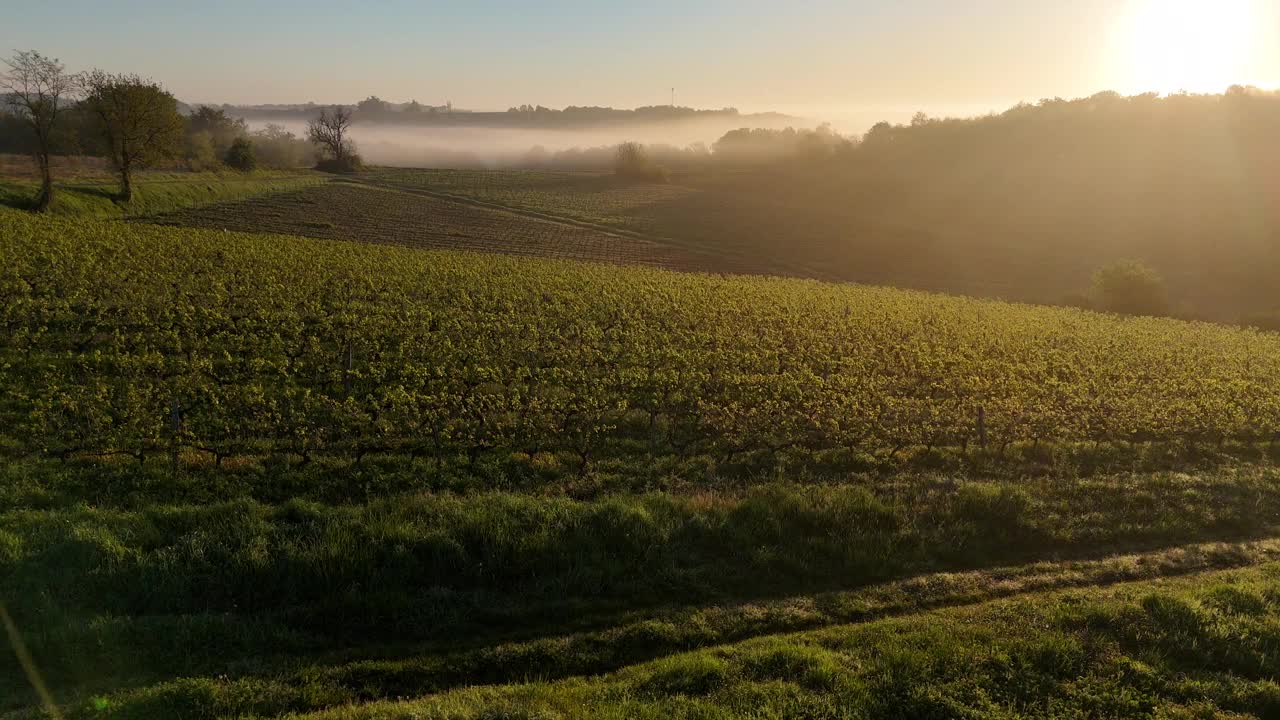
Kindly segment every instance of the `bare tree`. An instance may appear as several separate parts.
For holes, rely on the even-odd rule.
[[[54,194],[51,160],[54,132],[65,103],[76,88],[76,77],[65,73],[65,66],[56,59],[46,57],[35,51],[17,51],[13,57],[4,61],[10,70],[0,75],[0,88],[7,96],[7,103],[33,130],[36,142],[35,154],[41,175],[41,187],[34,208],[41,213],[50,207]]]
[[[340,106],[334,106],[331,111],[322,108],[319,116],[308,124],[307,136],[312,142],[323,147],[340,166],[344,164],[350,151],[350,145],[346,135],[353,121],[353,113],[351,109]]]
[[[174,158],[180,153],[183,141],[184,119],[178,112],[176,99],[155,82],[133,75],[115,75],[95,70],[83,76],[83,85],[86,93],[85,104],[96,119],[110,159],[120,178],[120,198],[126,202],[132,199],[132,175],[134,171]]]

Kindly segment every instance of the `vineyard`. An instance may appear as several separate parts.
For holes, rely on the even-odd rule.
[[[1017,443],[1270,443],[1280,426],[1280,336],[1154,319],[1129,319],[884,290],[779,280],[701,276],[356,246],[218,233],[176,233],[163,227],[41,222],[7,214],[2,276],[7,372],[23,393],[8,409],[7,425],[35,451],[58,457],[203,452],[216,460],[244,454],[335,455],[355,460],[378,452],[440,458],[570,452],[585,471],[602,456],[666,453],[732,458],[743,454],[841,450],[884,459],[917,447],[1003,451]]]
[[[1054,693],[1067,716],[1152,717],[1158,707],[1223,708],[1264,717],[1274,708],[1276,571],[1280,555],[1280,477],[1271,461],[1280,415],[1280,336],[1205,324],[1122,317],[875,288],[340,241],[128,222],[40,217],[0,208],[0,596],[32,662],[0,652],[0,719],[45,717],[28,677],[33,667],[66,718],[437,717],[832,717],[1035,715],[1028,699]],[[244,203],[256,228],[277,210],[287,230],[303,216],[368,218],[349,198],[420,196],[334,184]],[[234,212],[214,205],[197,213],[235,221]]]

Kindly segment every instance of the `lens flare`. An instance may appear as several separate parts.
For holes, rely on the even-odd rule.
[[[1262,35],[1264,16],[1261,0],[1133,0],[1117,24],[1115,41],[1120,74],[1127,90],[1137,92],[1220,92],[1232,84],[1249,82]]]

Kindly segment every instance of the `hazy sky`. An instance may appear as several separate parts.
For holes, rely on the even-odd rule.
[[[773,109],[838,117],[921,109],[937,114],[977,112],[1044,97],[1086,95],[1103,89],[1218,90],[1234,82],[1280,85],[1280,3],[1275,0],[881,0],[654,0],[619,2],[560,0],[378,1],[121,0],[0,0],[0,50],[33,48],[59,57],[75,70],[92,67],[150,75],[187,102],[351,102],[369,95],[478,109],[503,109],[514,104],[635,106],[666,103],[674,85],[679,105]]]

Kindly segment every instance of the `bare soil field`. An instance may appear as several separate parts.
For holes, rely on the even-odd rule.
[[[660,267],[688,271],[713,271],[737,269],[715,257],[645,239],[444,199],[341,182],[335,182],[291,193],[189,209],[149,218],[147,222],[235,231],[279,233],[319,238],[395,244],[422,248],[451,249]]]

